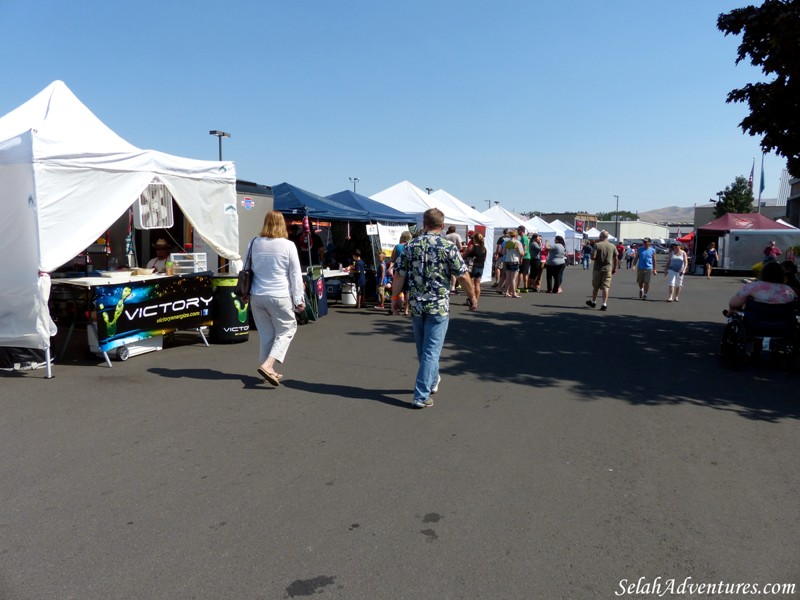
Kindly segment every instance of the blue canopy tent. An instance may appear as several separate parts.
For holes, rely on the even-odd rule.
[[[327,195],[327,199],[354,209],[367,211],[370,220],[375,221],[380,221],[392,223],[416,223],[416,216],[400,211],[372,199],[349,190],[345,190],[335,194]]]
[[[306,216],[320,219],[343,220],[362,222],[369,222],[370,218],[366,210],[354,208],[312,193],[284,182],[272,187],[274,198],[274,210],[285,214]]]

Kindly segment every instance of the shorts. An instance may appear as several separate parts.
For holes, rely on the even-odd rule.
[[[652,269],[637,269],[637,283],[639,284],[650,283],[652,273]]]
[[[599,290],[604,289],[608,290],[611,286],[612,276],[612,271],[602,271],[594,270],[592,274],[592,285],[594,290]]]
[[[683,273],[669,270],[667,278],[669,287],[682,287],[684,277]]]
[[[531,264],[531,260],[529,259],[523,259],[520,266],[520,273],[524,275],[528,275],[530,272]]]
[[[474,279],[479,279],[483,276],[484,266],[482,265],[480,266],[473,266],[472,270],[470,274],[471,278]]]
[[[505,270],[511,272],[518,272],[520,269],[520,264],[518,263],[512,263],[508,262],[510,263],[504,263],[505,265]]]
[[[494,265],[495,269],[499,269],[501,270],[503,269],[505,264],[502,257],[501,257],[496,260],[496,261]]]

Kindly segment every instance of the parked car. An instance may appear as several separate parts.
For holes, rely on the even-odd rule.
[[[667,254],[669,251],[669,247],[659,242],[653,241],[652,244],[653,248],[655,249],[657,254]]]

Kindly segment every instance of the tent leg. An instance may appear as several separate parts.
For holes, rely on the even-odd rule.
[[[53,377],[52,371],[51,354],[51,350],[49,346],[48,346],[45,353],[46,367],[46,372],[45,379],[52,379]]]

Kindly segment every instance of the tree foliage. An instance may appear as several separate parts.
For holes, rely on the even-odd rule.
[[[753,203],[754,197],[747,178],[743,176],[738,176],[733,183],[725,188],[721,200],[717,202],[715,212],[715,218],[718,218],[727,213],[748,213],[753,212]]]
[[[742,40],[738,48],[736,65],[749,56],[750,63],[761,68],[769,81],[748,84],[741,88],[732,90],[727,97],[727,102],[747,102],[751,113],[741,121],[740,126],[744,132],[760,137],[763,151],[773,151],[787,159],[788,170],[794,175],[800,175],[800,0],[765,0],[761,6],[749,6],[718,15],[717,28],[726,34],[742,35]]]
[[[636,213],[629,211],[624,211],[614,211],[599,213],[597,217],[599,221],[612,221],[616,220],[614,216],[619,215],[619,221],[634,221],[638,220],[638,216]]]

